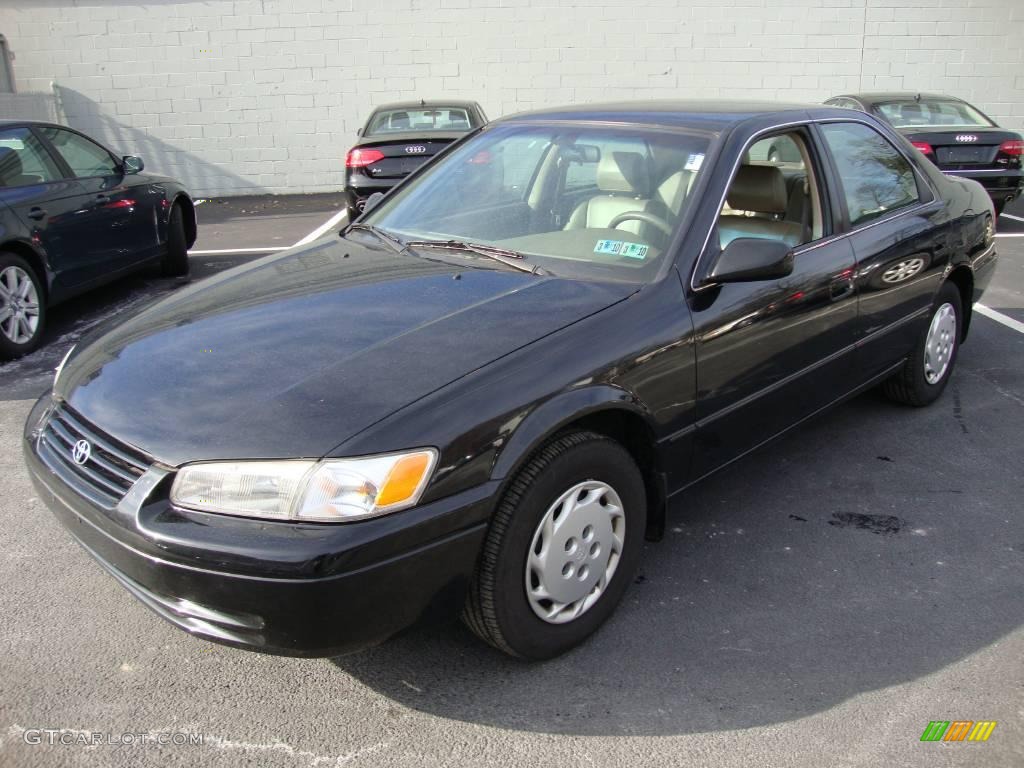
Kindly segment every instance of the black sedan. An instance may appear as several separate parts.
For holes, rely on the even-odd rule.
[[[906,137],[916,148],[945,173],[977,180],[987,189],[999,214],[1007,204],[1020,195],[1024,184],[1024,171],[1022,167],[1024,144],[1021,134],[1001,128],[978,108],[958,98],[942,95],[907,92],[866,93],[837,96],[825,101],[827,105],[854,109],[867,112],[886,121]]]
[[[375,193],[385,194],[400,181],[450,144],[486,123],[487,119],[479,104],[471,101],[420,101],[385,104],[377,108],[358,131],[359,140],[347,154],[345,162],[345,195],[349,221],[354,221],[362,211],[368,198]]]
[[[992,204],[980,184],[944,175],[887,125],[868,115],[819,106],[658,102],[555,109],[498,120],[416,173],[338,237],[282,253],[186,288],[78,345],[27,419],[23,448],[37,491],[67,528],[123,586],[161,616],[193,634],[236,646],[281,654],[331,655],[379,642],[431,610],[459,606],[470,629],[502,651],[531,660],[550,657],[577,645],[608,617],[631,581],[645,540],[661,537],[668,504],[694,483],[826,408],[877,384],[899,402],[922,407],[938,398],[949,381],[977,300],[996,266]],[[753,162],[771,142],[791,143],[802,162]]]
[[[44,332],[47,308],[140,268],[158,264],[166,276],[188,273],[187,250],[196,238],[196,220],[192,200],[181,184],[168,178],[143,173],[143,160],[133,156],[118,156],[85,135],[64,126],[24,121],[0,121],[0,358],[20,356],[38,347]]]

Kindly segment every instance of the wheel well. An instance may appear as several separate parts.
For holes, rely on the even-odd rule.
[[[664,532],[667,500],[663,473],[658,461],[653,433],[641,416],[621,409],[612,409],[589,414],[562,427],[558,432],[579,431],[592,431],[603,435],[621,444],[632,456],[643,476],[648,499],[646,539],[654,541],[661,538]]]
[[[194,244],[197,238],[197,221],[194,206],[190,200],[184,195],[179,195],[175,199],[173,204],[181,207],[187,243],[187,247],[191,248]]]
[[[44,292],[44,296],[48,299],[49,293],[49,286],[48,273],[45,263],[42,258],[37,252],[27,245],[15,241],[0,244],[0,251],[6,251],[17,255],[25,259],[35,272],[39,280]]]
[[[947,279],[955,285],[960,293],[963,316],[963,327],[961,335],[961,341],[966,339],[973,311],[973,274],[968,266],[962,265],[952,271]]]

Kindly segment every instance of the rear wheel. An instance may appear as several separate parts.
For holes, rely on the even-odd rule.
[[[462,618],[480,638],[510,655],[533,660],[554,657],[579,644],[609,617],[631,580],[642,550],[646,519],[646,498],[643,477],[629,453],[620,444],[595,433],[575,432],[556,438],[536,454],[510,484],[492,521]]]
[[[956,362],[962,325],[962,305],[959,289],[947,281],[940,290],[932,307],[928,325],[922,330],[914,349],[901,370],[883,385],[884,392],[892,399],[905,404],[916,406],[928,405],[939,397],[947,384]]]
[[[161,273],[166,276],[180,276],[189,273],[189,265],[183,215],[180,204],[174,204],[172,208],[168,223],[167,244],[167,250],[161,262]]]
[[[45,309],[42,284],[32,267],[21,257],[13,253],[0,252],[0,357],[11,358],[20,356],[35,350],[41,341],[45,325]]]

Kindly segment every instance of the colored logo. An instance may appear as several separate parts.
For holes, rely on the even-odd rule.
[[[987,741],[992,733],[997,723],[996,721],[930,721],[921,736],[919,741],[976,741],[980,742]]]

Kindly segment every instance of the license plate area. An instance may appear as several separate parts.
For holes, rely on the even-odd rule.
[[[994,148],[990,146],[955,146],[953,147],[940,147],[937,151],[939,163],[968,164],[979,164],[991,162]]]

